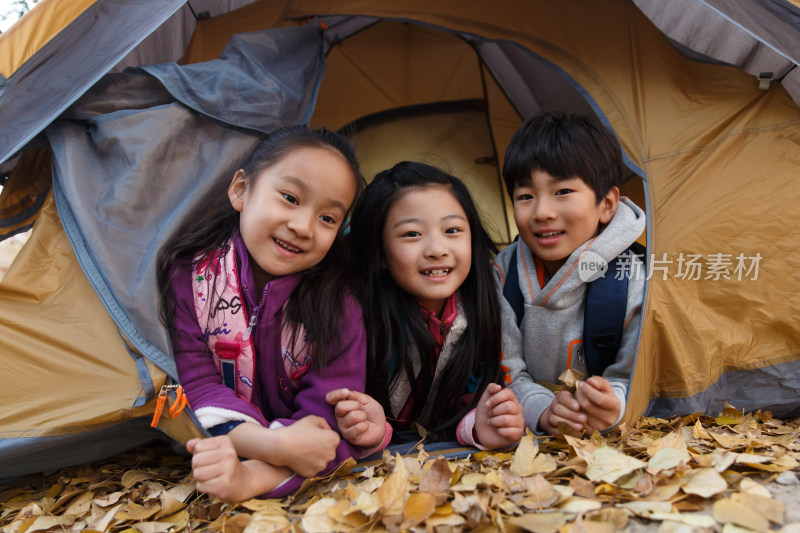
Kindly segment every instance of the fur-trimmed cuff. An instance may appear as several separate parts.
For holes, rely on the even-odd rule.
[[[238,421],[251,422],[261,426],[259,421],[249,416],[239,412],[223,408],[215,407],[203,407],[194,411],[195,415],[203,428],[208,429],[227,422]]]

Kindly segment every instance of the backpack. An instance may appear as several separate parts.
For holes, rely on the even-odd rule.
[[[606,275],[589,282],[587,289],[584,314],[584,336],[583,347],[587,366],[590,376],[601,375],[609,365],[613,363],[621,344],[627,305],[627,292],[629,276]],[[524,299],[519,286],[519,275],[517,267],[518,246],[513,251],[502,294],[515,312],[517,325],[521,326],[524,310]],[[635,241],[628,249],[609,263],[607,273],[616,272],[619,259],[626,253],[644,257],[645,247]]]

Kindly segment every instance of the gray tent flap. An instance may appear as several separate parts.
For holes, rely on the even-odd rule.
[[[79,97],[116,63],[132,50],[148,35],[184,4],[186,0],[165,0],[158,2],[142,0],[106,0],[92,6],[71,23],[70,31],[64,31],[44,46],[0,86],[0,154],[0,163],[18,151]]]
[[[118,74],[93,89],[64,116],[46,130],[53,152],[53,175],[59,194],[55,197],[63,223],[85,273],[123,334],[142,353],[174,378],[175,374],[168,337],[158,318],[159,306],[154,260],[161,245],[196,202],[222,180],[227,182],[258,141],[257,137],[240,129],[267,132],[285,124],[302,122],[311,113],[324,67],[321,32],[313,26],[256,32],[245,36],[227,50],[225,59],[184,67],[173,65],[147,67],[152,77],[134,70]],[[164,88],[180,100],[171,102]]]
[[[232,37],[218,60],[185,66],[169,63],[140,67],[158,79],[174,98],[188,107],[216,120],[239,127],[266,133],[275,128],[276,124],[307,123],[310,119],[324,62],[324,58],[321,46],[322,32],[318,26],[311,25],[300,28],[288,28],[237,34]]]
[[[782,80],[789,75],[793,78],[783,85],[800,106],[800,93],[796,79],[800,55],[800,42],[797,38],[797,28],[800,23],[800,9],[782,0],[769,0],[745,2],[731,2],[727,0],[673,0],[666,2],[659,0],[633,0],[637,7],[669,38],[694,51],[714,59],[737,67],[758,78],[763,74],[769,74],[773,80]]]
[[[725,402],[731,403],[738,409],[748,412],[760,409],[782,418],[791,418],[800,416],[800,406],[798,406],[798,390],[800,390],[800,361],[790,361],[784,363],[757,369],[731,371],[723,373],[714,385],[695,395],[682,398],[656,398],[651,401],[645,416],[670,417],[678,413],[693,413],[697,412],[716,413],[721,412]]]

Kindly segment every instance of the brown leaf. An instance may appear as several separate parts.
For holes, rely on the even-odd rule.
[[[103,512],[92,518],[89,524],[92,530],[105,531],[118,512],[123,508],[124,504],[120,503],[108,510]]]
[[[158,505],[147,507],[131,501],[128,501],[124,509],[118,512],[115,518],[119,520],[129,520],[142,521],[148,519],[157,513],[162,509]]]
[[[253,514],[244,529],[243,533],[266,533],[289,532],[291,525],[287,517],[283,514],[274,514],[268,511],[260,511]]]
[[[714,519],[721,523],[729,523],[748,528],[757,531],[766,531],[769,527],[769,522],[764,517],[750,509],[742,507],[730,499],[723,498],[716,501],[712,507],[712,512]]]
[[[408,476],[403,459],[398,453],[395,458],[395,470],[376,492],[378,504],[383,513],[389,515],[402,515],[408,491]]]
[[[93,499],[91,503],[101,507],[105,507],[116,504],[122,497],[126,495],[126,492],[116,492],[100,497]]]
[[[423,492],[430,492],[434,493],[448,491],[453,474],[449,466],[449,461],[442,456],[433,461],[430,467],[423,476],[419,484],[419,490]]]
[[[688,494],[694,494],[704,498],[708,498],[726,491],[727,489],[727,483],[723,477],[713,469],[707,468],[701,468],[693,471],[689,474],[687,482],[682,486],[682,490]]]
[[[587,521],[606,523],[610,523],[613,527],[614,531],[622,531],[627,526],[628,520],[628,514],[624,511],[620,509],[607,507],[594,511],[589,512],[584,516]]]
[[[559,495],[550,483],[540,474],[536,474],[526,479],[528,489],[525,497],[516,504],[533,510],[538,510],[547,508],[553,505],[558,499]]]
[[[539,451],[538,442],[529,430],[526,430],[526,435],[523,436],[518,445],[511,462],[510,467],[511,471],[516,474],[523,477],[532,475],[534,473],[533,462]]]
[[[528,514],[521,516],[516,516],[508,519],[508,523],[534,533],[553,533],[558,531],[566,523],[567,519],[563,513],[559,512],[548,513]]]
[[[406,502],[403,512],[403,522],[401,527],[405,529],[414,527],[423,522],[434,513],[436,506],[436,499],[433,494],[426,492],[415,492],[410,494]]]
[[[586,475],[589,480],[594,481],[604,481],[609,483],[613,483],[636,470],[646,467],[646,463],[632,457],[626,455],[615,449],[608,446],[604,446],[597,449],[592,455],[587,465]]]
[[[595,496],[595,484],[583,478],[576,476],[571,479],[569,483],[569,487],[573,489],[575,495],[580,496],[586,498],[591,498]]]
[[[786,509],[783,503],[775,499],[754,494],[741,492],[741,493],[733,494],[730,499],[735,504],[743,508],[749,509],[754,512],[756,512],[769,521],[779,525],[783,525]]]
[[[174,498],[166,491],[162,491],[159,496],[160,497],[161,507],[158,517],[174,515],[186,507],[186,504]]]
[[[583,375],[581,372],[574,369],[569,369],[560,374],[557,380],[564,384],[564,387],[568,390],[574,393],[576,389],[579,382],[583,379]]]
[[[153,473],[141,470],[131,470],[124,473],[121,479],[121,483],[124,488],[130,488],[140,482],[151,479],[153,477]]]

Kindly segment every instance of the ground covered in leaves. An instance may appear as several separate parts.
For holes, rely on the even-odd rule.
[[[308,483],[292,498],[281,500],[251,500],[234,506],[196,492],[187,460],[174,455],[165,445],[156,445],[100,462],[20,480],[0,488],[0,527],[3,533],[27,533],[37,531],[80,531],[156,533],[174,531],[268,532],[273,531],[513,531],[590,533],[620,531],[767,531],[800,532],[800,489],[797,474],[800,469],[800,421],[775,420],[767,413],[743,414],[729,407],[716,418],[696,415],[668,420],[644,418],[633,428],[623,426],[607,435],[540,439],[528,434],[513,452],[480,452],[462,459],[449,459],[420,450],[405,457],[385,453],[383,459],[362,470],[345,463],[333,476]]]

